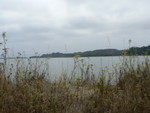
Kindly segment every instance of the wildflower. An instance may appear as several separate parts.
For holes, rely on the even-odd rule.
[[[130,39],[129,42],[130,43],[133,41]]]
[[[79,55],[75,55],[74,58],[77,59],[81,56]]]
[[[70,84],[66,84],[65,87],[68,88],[72,86]]]
[[[2,34],[3,40],[6,36],[6,32],[3,32]]]
[[[75,81],[78,82],[82,81],[81,80],[80,76],[79,78],[78,76]]]

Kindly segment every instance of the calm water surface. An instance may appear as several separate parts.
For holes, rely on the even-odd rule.
[[[113,71],[114,67],[118,68],[117,67],[124,61],[122,60],[128,60],[128,63],[130,60],[136,64],[138,62],[143,62],[145,58],[146,58],[150,59],[150,56],[140,56],[132,58],[126,57],[128,56],[124,57],[120,56],[121,57],[116,56],[110,57],[82,57],[78,58],[79,63],[78,61],[76,68],[76,75],[79,75],[80,77],[81,72],[81,68],[80,68],[81,66],[83,70],[86,71],[87,67],[92,64],[92,67],[90,67],[95,75],[99,75],[102,69],[106,69],[107,68],[110,72]],[[44,58],[40,58],[36,59],[30,59],[31,64],[34,65],[34,64],[38,65],[40,70],[47,68],[47,69],[49,72],[51,77],[53,78],[57,78],[64,73],[68,76],[70,76],[71,75],[73,70],[74,70],[75,63],[74,58],[48,58],[50,59]],[[10,59],[8,60],[9,70],[12,65],[10,64],[13,64],[14,68],[14,72],[15,70],[16,65],[19,65],[19,67],[26,67],[29,62],[29,60],[27,59],[22,59],[20,60],[14,59]],[[19,64],[18,62],[19,61]]]

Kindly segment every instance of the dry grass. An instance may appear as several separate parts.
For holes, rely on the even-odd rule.
[[[0,113],[150,113],[150,64],[149,59],[145,59],[145,62],[142,64],[137,64],[136,68],[133,68],[133,64],[124,62],[121,67],[116,69],[115,73],[112,73],[112,75],[118,74],[119,78],[115,84],[111,84],[111,79],[105,79],[106,73],[102,71],[101,76],[96,79],[92,79],[91,77],[87,79],[87,75],[90,75],[88,70],[86,70],[86,75],[82,75],[82,78],[68,78],[62,79],[55,81],[50,81],[44,78],[44,77],[47,72],[39,72],[36,66],[32,71],[27,68],[18,69],[15,77],[15,81],[10,79],[9,75],[5,75],[2,66],[0,69]]]

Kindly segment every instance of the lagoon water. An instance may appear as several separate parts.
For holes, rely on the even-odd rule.
[[[112,56],[108,57],[81,57],[77,59],[73,58],[49,58],[25,59],[10,59],[7,61],[9,66],[8,71],[12,66],[13,63],[13,71],[15,71],[18,64],[19,69],[20,68],[24,68],[30,65],[27,64],[33,65],[29,67],[27,68],[31,68],[35,66],[34,65],[36,65],[38,70],[41,70],[46,69],[49,73],[49,77],[55,79],[59,78],[60,76],[61,75],[66,74],[64,75],[71,76],[73,73],[77,76],[81,76],[82,70],[85,74],[88,67],[89,69],[89,71],[93,73],[93,74],[97,76],[101,71],[102,69],[106,69],[112,72],[114,68],[118,68],[122,63],[125,60],[129,60],[126,62],[130,62],[130,61],[135,64],[139,62],[142,63],[146,57],[147,58],[150,59],[150,56],[138,56],[134,57],[122,56]],[[2,62],[2,59],[1,60]],[[75,73],[74,72],[75,70]]]

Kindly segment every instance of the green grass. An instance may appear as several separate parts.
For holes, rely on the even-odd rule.
[[[51,75],[45,67],[41,72],[38,60],[36,64],[28,63],[26,66],[24,63],[16,65],[16,67],[11,67],[11,69],[15,68],[17,69],[15,73],[8,72],[4,72],[4,66],[0,68],[0,113],[150,113],[150,60],[146,57],[144,62],[136,64],[132,62],[125,60],[123,62],[120,66],[120,68],[116,68],[114,72],[110,72],[107,70],[101,70],[99,76],[92,74],[92,65],[87,66],[86,68],[81,65],[76,65],[83,62],[77,56],[73,59],[75,59],[75,65],[71,77],[67,77],[66,75],[62,73],[61,78],[55,81],[46,79],[46,75],[47,76]],[[77,67],[81,70],[81,76],[77,77],[75,72]],[[15,80],[11,78],[12,74],[15,75]],[[114,81],[115,76],[116,78],[115,84]],[[120,76],[117,79],[116,75]]]

